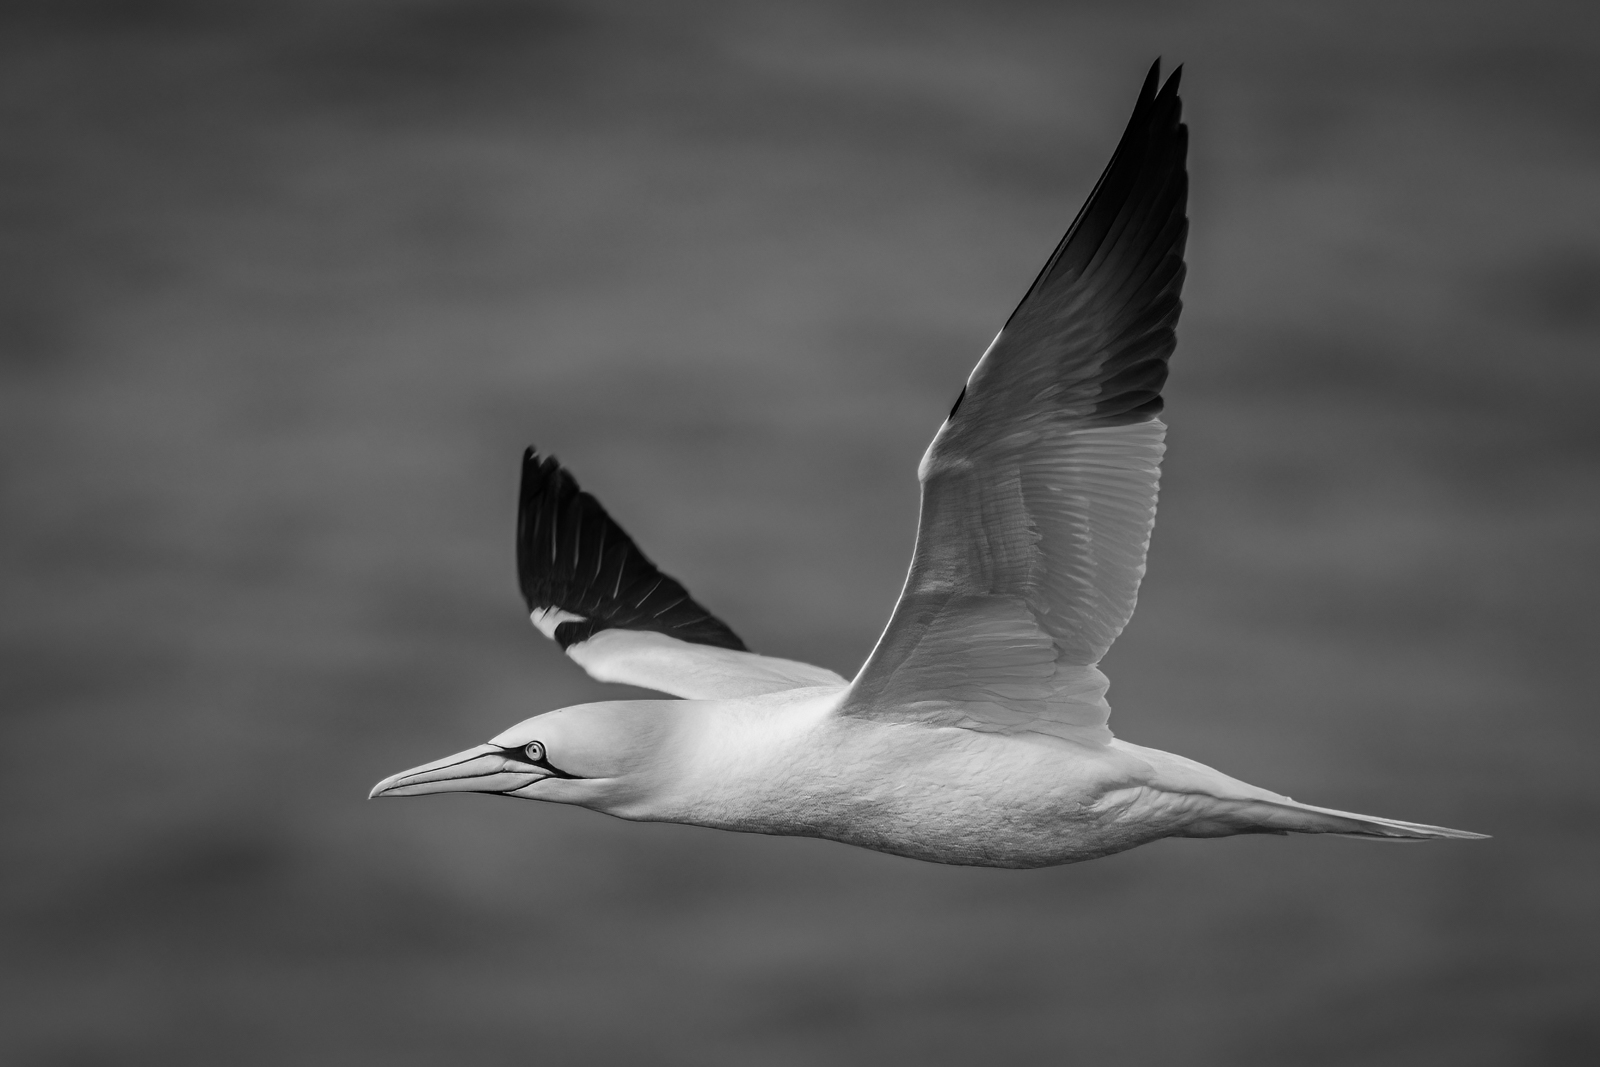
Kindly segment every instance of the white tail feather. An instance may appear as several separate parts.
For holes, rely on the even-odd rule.
[[[1452,839],[1469,840],[1486,838],[1490,835],[1431,825],[1365,815],[1303,804],[1284,798],[1280,800],[1253,799],[1229,800],[1218,799],[1205,817],[1189,826],[1181,836],[1206,837],[1251,833],[1323,833],[1349,837],[1404,841]]]

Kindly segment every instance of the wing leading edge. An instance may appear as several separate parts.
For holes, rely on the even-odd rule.
[[[1150,71],[1123,137],[1085,205],[1004,327],[976,366],[957,405],[932,442],[919,470],[923,499],[916,547],[904,590],[887,627],[845,698],[840,713],[896,721],[923,721],[987,731],[1037,731],[1094,743],[1110,740],[1104,678],[1095,666],[1132,616],[1153,522],[1165,427],[1157,417],[1179,314],[1187,223],[1186,127],[1182,123],[1178,71],[1158,90],[1159,63]]]

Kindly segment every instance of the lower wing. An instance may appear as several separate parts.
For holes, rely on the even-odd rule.
[[[804,663],[750,653],[730,628],[691,598],[682,585],[656,568],[591,495],[580,490],[572,476],[552,457],[541,458],[531,447],[524,456],[517,528],[517,561],[520,587],[535,625],[595,679],[639,686],[690,699],[733,699],[803,687],[847,685],[846,680],[829,670]]]

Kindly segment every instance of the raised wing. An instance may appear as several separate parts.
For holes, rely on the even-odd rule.
[[[1157,417],[1179,314],[1187,222],[1186,127],[1180,122],[1179,72],[1157,92],[1159,63],[1151,69],[1124,135],[1089,199],[1013,315],[983,356],[921,463],[922,505],[916,548],[907,581],[888,626],[841,706],[841,713],[893,721],[922,721],[986,731],[1038,731],[1092,743],[1110,740],[1105,678],[1095,667],[1132,614],[1152,528],[1165,427]]]
[[[552,457],[541,458],[531,447],[524,455],[517,527],[517,563],[520,587],[535,625],[597,680],[642,686],[686,698],[731,699],[808,686],[846,686],[841,676],[818,666],[752,654],[728,626],[692,599],[680,583],[659,571],[589,493],[582,492],[571,475]]]

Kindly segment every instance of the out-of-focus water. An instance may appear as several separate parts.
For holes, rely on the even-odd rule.
[[[1594,701],[1600,286],[1600,45],[1588,4],[589,4],[13,0],[0,17],[0,413],[5,664],[0,1058],[11,1064],[846,1064],[1561,1065],[1600,1062]],[[1028,873],[944,869],[822,843],[623,823],[582,811],[465,797],[369,805],[378,777],[484,739],[522,716],[606,694],[527,627],[512,579],[511,525],[520,448],[553,449],[652,555],[758,649],[854,671],[897,595],[915,528],[915,463],[967,371],[1090,190],[1154,55],[1185,63],[1193,181],[1189,287],[1167,404],[1171,451],[1141,610],[1108,661],[1117,731],[1317,803],[1494,833],[1493,842],[1400,847],[1308,838],[1163,843],[1083,866]]]

